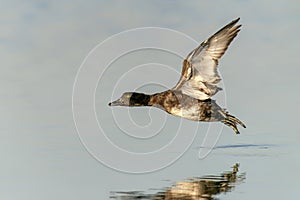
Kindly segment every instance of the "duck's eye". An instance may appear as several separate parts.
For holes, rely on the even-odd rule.
[[[130,95],[126,95],[126,99],[127,97],[128,99],[132,96]]]

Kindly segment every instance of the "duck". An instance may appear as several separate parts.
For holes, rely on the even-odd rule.
[[[148,94],[136,92],[126,92],[118,99],[109,103],[108,106],[124,106],[133,107],[150,106],[158,108],[165,111],[170,114],[190,120],[206,122],[220,122],[229,127],[237,134],[240,133],[237,127],[239,125],[246,129],[246,125],[236,117],[232,115],[225,109],[220,107],[211,97],[215,95],[219,91],[223,89],[217,86],[221,79],[218,70],[219,59],[223,56],[230,44],[240,31],[241,25],[236,25],[240,18],[237,18],[226,25],[210,37],[204,41],[196,48],[187,55],[183,62],[181,76],[177,84],[172,88],[165,91],[152,94]]]

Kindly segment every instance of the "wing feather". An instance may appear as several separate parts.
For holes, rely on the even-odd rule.
[[[182,91],[185,94],[198,99],[203,100],[207,99],[218,92],[219,88],[217,86],[221,79],[218,73],[218,61],[224,54],[228,47],[232,41],[237,35],[240,30],[241,25],[234,25],[239,21],[239,17],[238,19],[234,20],[225,26],[208,39],[203,42],[187,56],[183,63],[181,78],[177,84],[173,89]]]

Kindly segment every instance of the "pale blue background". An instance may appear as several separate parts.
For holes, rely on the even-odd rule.
[[[236,162],[241,163],[241,171],[247,173],[245,183],[240,185],[231,193],[221,196],[220,199],[298,199],[300,182],[299,141],[299,72],[299,35],[300,5],[298,1],[227,1],[50,1],[1,1],[0,14],[0,55],[1,60],[0,85],[1,104],[0,149],[0,199],[108,199],[111,191],[145,190],[170,186],[162,179],[168,179],[174,182],[190,177],[218,173],[228,169]],[[217,149],[204,160],[198,160],[197,156],[199,144],[194,143],[192,147],[180,160],[170,167],[155,173],[140,175],[133,175],[117,172],[102,165],[90,156],[80,142],[73,123],[71,104],[72,87],[78,68],[87,54],[93,47],[113,34],[132,28],[148,26],[156,26],[174,29],[187,34],[200,42],[236,17],[241,17],[242,31],[221,62],[222,67],[221,71],[226,87],[227,107],[247,124],[247,129],[241,130],[242,134],[236,137],[230,129],[225,128],[217,145],[255,144],[251,147],[221,148]],[[175,68],[180,71],[180,61]],[[112,114],[107,107],[106,115]],[[110,98],[111,92],[107,91],[106,95]]]

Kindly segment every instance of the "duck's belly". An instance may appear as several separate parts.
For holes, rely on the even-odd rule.
[[[191,107],[175,107],[171,108],[170,113],[177,116],[191,120],[199,121],[200,119],[200,107],[197,105],[195,105]]]
[[[174,108],[170,109],[170,113],[177,116],[191,120],[200,121],[210,122],[223,120],[224,118],[220,112],[221,112],[221,108],[217,106],[213,106],[209,103],[204,102],[201,104],[196,104],[192,106],[178,107],[172,107]]]

